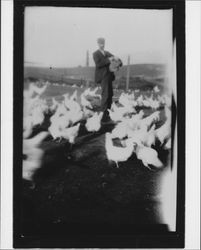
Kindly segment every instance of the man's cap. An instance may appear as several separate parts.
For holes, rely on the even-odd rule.
[[[105,39],[101,37],[100,36],[97,40],[97,42],[101,44],[104,43],[105,43]]]

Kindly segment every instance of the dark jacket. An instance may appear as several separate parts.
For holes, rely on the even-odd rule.
[[[97,83],[101,83],[101,82],[105,76],[110,75],[112,82],[115,78],[115,77],[114,73],[109,71],[110,60],[108,58],[112,56],[113,56],[110,52],[106,51],[104,56],[100,50],[98,50],[93,53],[93,58],[96,66],[95,71],[95,82]]]

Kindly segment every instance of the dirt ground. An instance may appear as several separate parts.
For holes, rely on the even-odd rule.
[[[44,161],[43,165],[36,174],[34,178],[35,185],[23,180],[23,202],[20,218],[22,223],[21,234],[25,239],[31,237],[36,237],[67,234],[69,235],[86,233],[86,229],[90,233],[122,233],[122,228],[125,233],[131,229],[138,232],[160,230],[157,226],[161,225],[162,221],[159,196],[160,190],[160,181],[167,168],[167,163],[170,159],[170,152],[164,150],[156,143],[155,147],[159,153],[159,157],[164,164],[164,168],[149,170],[138,160],[134,154],[125,162],[119,164],[119,169],[114,162],[108,162],[105,151],[105,132],[112,130],[114,125],[105,124],[98,133],[88,133],[85,128],[84,122],[82,122],[80,131],[75,143],[72,148],[64,138],[61,142],[54,142],[50,136],[43,142],[42,147],[45,152]],[[47,130],[48,124],[48,117],[42,127],[35,129],[34,134],[42,130]],[[160,121],[157,126],[162,125],[164,118],[164,112],[162,108]],[[117,139],[114,144],[119,144]],[[147,110],[147,115],[151,112]]]

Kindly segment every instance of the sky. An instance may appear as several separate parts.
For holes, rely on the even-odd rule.
[[[97,37],[104,37],[106,41],[104,49],[109,51],[113,54],[121,58],[125,65],[130,54],[130,64],[144,63],[166,63],[171,56],[172,50],[172,10],[156,10],[100,8],[40,7],[25,7],[25,24],[24,47],[24,60],[26,65],[40,66],[65,67],[74,67],[79,65],[86,66],[86,52],[89,51],[89,65],[94,66],[92,54],[97,48]]]

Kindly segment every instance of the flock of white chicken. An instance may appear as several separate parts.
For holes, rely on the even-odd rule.
[[[156,124],[160,119],[160,111],[156,111],[147,117],[143,118],[144,114],[143,110],[136,114],[131,115],[131,118],[127,115],[122,117],[120,121],[116,125],[111,133],[106,133],[106,148],[107,158],[115,162],[118,167],[118,162],[122,162],[127,161],[130,156],[135,153],[138,159],[142,161],[145,166],[149,168],[149,164],[159,168],[163,166],[163,163],[159,160],[157,151],[152,147],[156,142],[157,139],[165,149],[171,149],[171,112],[169,107],[165,106],[165,114],[166,120],[163,125],[156,129]],[[122,147],[114,146],[113,141],[114,138],[118,138],[120,140]]]
[[[114,161],[118,167],[118,162],[122,162],[127,161],[130,156],[135,153],[138,159],[141,160],[146,167],[150,168],[149,165],[159,168],[163,166],[163,164],[158,157],[158,153],[153,147],[158,139],[161,145],[166,149],[171,149],[171,98],[167,95],[157,95],[157,99],[152,97],[161,90],[156,86],[153,90],[153,92],[150,97],[141,95],[140,94],[137,98],[134,91],[130,94],[126,93],[121,94],[118,101],[121,106],[119,107],[114,103],[109,111],[110,117],[116,124],[115,128],[113,129],[111,133],[106,133],[106,140],[105,147],[108,160]],[[163,125],[156,129],[156,123],[160,121],[160,111],[156,110],[161,107],[162,104],[164,106],[165,116],[165,122]],[[148,117],[144,117],[144,112],[142,109],[138,114],[136,111],[136,107],[143,107],[150,107],[153,111]],[[113,141],[116,137],[120,140],[122,147],[114,146]]]
[[[155,143],[157,139],[162,146],[169,150],[171,146],[171,98],[167,95],[159,95],[159,88],[156,86],[153,90],[151,96],[139,95],[138,90],[128,93],[122,92],[117,103],[113,102],[111,107],[108,111],[111,119],[115,125],[114,129],[109,133],[105,133],[105,148],[107,157],[109,161],[114,161],[119,167],[118,163],[126,161],[134,152],[137,158],[143,162],[144,166],[148,167],[152,165],[156,167],[162,167],[163,163],[159,160],[157,151],[152,147]],[[94,112],[92,103],[89,101],[89,97],[101,98],[98,87],[94,89],[86,88],[79,97],[77,89],[75,89],[71,96],[67,93],[63,94],[63,102],[58,102],[53,96],[51,105],[48,105],[46,100],[40,96],[46,91],[47,84],[40,88],[31,82],[28,89],[24,91],[24,103],[23,136],[24,140],[28,140],[35,126],[40,125],[44,122],[45,114],[51,112],[50,125],[46,134],[51,135],[54,140],[58,139],[59,141],[63,138],[69,141],[69,143],[74,144],[79,132],[81,121],[86,120],[85,127],[88,132],[96,132],[100,130],[101,126],[102,112]],[[164,106],[166,121],[162,126],[156,129],[156,124],[160,119],[160,112],[158,109],[162,106]],[[144,111],[137,112],[135,107],[144,107],[153,109],[152,114],[146,117]],[[119,139],[122,146],[115,146],[113,142],[115,138]]]
[[[28,89],[24,91],[24,102],[23,137],[26,138],[30,135],[36,125],[41,125],[44,121],[45,117],[45,113],[51,112],[52,116],[50,118],[51,125],[49,126],[48,130],[51,135],[54,139],[61,139],[63,138],[69,140],[70,143],[74,143],[75,139],[78,135],[80,124],[79,122],[86,119],[86,129],[90,132],[94,132],[100,130],[100,122],[103,114],[91,111],[93,108],[91,102],[87,98],[88,96],[100,98],[100,95],[96,93],[98,88],[93,90],[87,89],[78,97],[78,93],[76,89],[71,96],[67,93],[63,94],[63,101],[59,102],[54,98],[52,98],[52,105],[48,106],[47,102],[40,97],[46,89],[48,85],[44,85],[44,87],[40,88],[33,84],[30,84]]]

